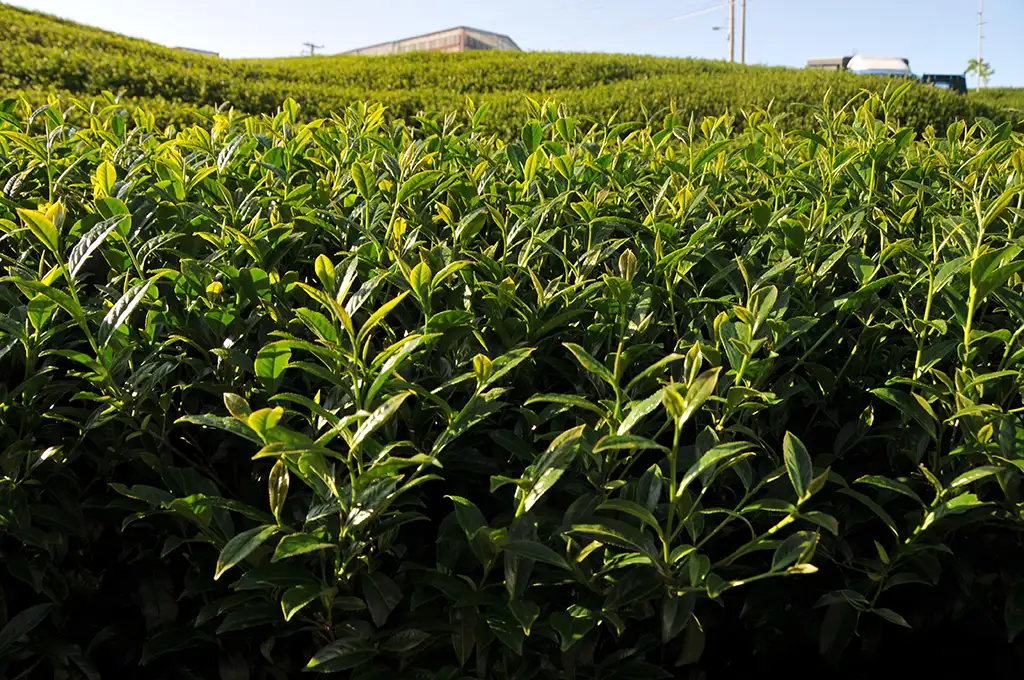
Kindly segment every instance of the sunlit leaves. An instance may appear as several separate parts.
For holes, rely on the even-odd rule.
[[[920,620],[920,611],[887,601],[897,587],[931,584],[968,562],[994,593],[1013,584],[949,536],[982,527],[994,551],[1018,523],[1021,474],[1021,228],[1011,132],[983,123],[941,139],[883,118],[873,99],[815,113],[821,120],[794,134],[761,110],[707,119],[653,106],[644,124],[598,120],[528,99],[511,135],[493,136],[476,107],[445,117],[356,103],[309,124],[300,91],[272,117],[217,113],[207,126],[163,130],[123,119],[116,103],[92,116],[73,140],[41,133],[66,113],[47,109],[9,135],[8,109],[0,110],[2,155],[0,367],[9,379],[0,403],[0,465],[21,503],[33,560],[66,538],[50,525],[79,526],[114,493],[139,569],[177,574],[184,555],[200,586],[165,595],[189,615],[166,626],[217,635],[244,630],[266,644],[262,659],[314,655],[308,669],[373,677],[439,667],[499,675],[512,666],[524,676],[563,666],[567,651],[581,676],[656,677],[664,664],[699,662],[706,641],[735,630],[731,617],[703,617],[709,601],[741,590],[751,632],[780,621],[803,621],[833,647],[852,623],[837,606],[895,623]],[[774,601],[813,602],[838,583],[857,595],[827,601],[824,623],[805,611],[777,619]],[[146,647],[146,660],[194,643],[194,636],[159,633]],[[615,651],[611,640],[637,639],[636,652],[593,669]],[[1020,630],[1019,597],[1004,613],[1009,634]],[[44,161],[49,152],[60,204],[52,203]],[[57,557],[44,573],[74,573]],[[806,578],[827,561],[829,577]]]
[[[812,482],[813,472],[811,458],[804,445],[797,437],[787,431],[783,443],[783,453],[787,474],[799,500],[803,500],[807,496]]]
[[[144,299],[150,288],[161,275],[157,275],[151,279],[138,283],[126,292],[117,300],[104,317],[100,326],[97,339],[101,346],[106,345],[116,331],[124,325],[134,311]]]
[[[282,375],[288,367],[292,354],[290,347],[285,342],[275,342],[262,347],[256,357],[254,364],[256,376],[264,380],[264,384],[272,388],[279,383]]]
[[[286,500],[290,484],[290,473],[282,460],[277,460],[270,472],[268,483],[269,502],[272,513],[279,523],[280,522],[282,509]]]
[[[275,526],[260,526],[242,532],[232,538],[221,550],[214,573],[214,579],[218,579],[229,569],[248,557],[252,552],[258,548],[272,535],[279,529]]]
[[[48,216],[38,211],[23,209],[18,209],[18,214],[28,229],[39,242],[54,254],[58,254],[58,241],[59,237],[57,229]]]

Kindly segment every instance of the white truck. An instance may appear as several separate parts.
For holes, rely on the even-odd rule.
[[[934,87],[951,90],[960,94],[966,94],[966,80],[963,75],[951,75],[929,74],[918,77],[913,74],[908,59],[893,57],[876,57],[856,55],[854,56],[814,58],[807,61],[807,68],[822,70],[848,71],[856,74],[911,78]]]

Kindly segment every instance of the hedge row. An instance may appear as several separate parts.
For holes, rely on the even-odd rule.
[[[451,111],[465,107],[467,97],[490,106],[489,129],[506,137],[528,111],[526,99],[567,101],[572,115],[608,121],[614,114],[625,120],[644,120],[652,112],[659,118],[670,109],[699,118],[728,110],[736,114],[773,104],[774,111],[789,114],[783,124],[792,129],[811,124],[810,107],[819,106],[830,89],[834,101],[846,101],[864,88],[879,92],[890,86],[888,79],[775,68],[739,66],[710,61],[629,56],[525,53],[411,54],[391,58],[335,57],[234,61],[192,55],[0,5],[0,24],[8,29],[0,45],[0,96],[24,95],[37,104],[45,100],[40,91],[95,96],[106,90],[142,102],[164,122],[192,122],[197,108],[230,105],[249,114],[272,113],[286,95],[300,102],[306,118],[325,117],[355,101],[371,100],[386,104],[394,115],[408,119],[422,112]],[[941,130],[954,121],[986,117],[997,122],[1021,119],[1001,105],[923,87],[914,88],[892,113],[920,130],[930,124]],[[167,103],[181,102],[180,109]]]
[[[454,131],[439,117],[409,127],[364,104],[307,125],[290,99],[274,117],[215,116],[210,125],[166,133],[142,109],[126,120],[115,104],[72,124],[59,106],[0,114],[0,677],[292,678],[303,668],[361,680],[702,678],[784,668],[798,676],[820,665],[949,673],[968,662],[997,676],[1024,661],[1011,642],[1024,630],[1024,487],[1024,278],[1024,136],[985,121],[920,135],[891,116],[908,89],[817,111],[817,125],[790,133],[759,111],[741,129],[726,116],[695,121],[672,114],[653,125],[591,124],[540,106],[504,141],[471,125]]]

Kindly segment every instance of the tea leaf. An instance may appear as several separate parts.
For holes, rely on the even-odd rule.
[[[78,242],[72,250],[68,262],[68,266],[71,277],[75,278],[90,256],[106,239],[109,235],[118,225],[118,221],[114,219],[102,221],[80,238]]]
[[[902,494],[913,499],[920,504],[924,506],[924,503],[918,495],[912,489],[902,482],[878,475],[872,475],[859,478],[855,482],[868,484]]]
[[[409,284],[417,298],[425,304],[429,298],[430,292],[430,288],[433,275],[429,267],[426,263],[422,262],[413,267],[408,276]]]
[[[362,422],[353,437],[350,446],[354,449],[359,447],[365,439],[388,421],[398,410],[410,395],[408,391],[394,396],[390,398],[380,406]]]
[[[306,585],[299,585],[287,589],[281,596],[281,607],[285,622],[289,621],[304,607],[315,600],[320,596],[321,592],[320,588],[316,586]]]
[[[93,189],[95,198],[106,198],[110,195],[117,180],[117,176],[116,169],[108,161],[104,161],[97,166],[93,180]]]
[[[268,488],[270,508],[276,520],[280,523],[280,518],[282,509],[287,498],[290,482],[290,474],[283,461],[279,459],[274,465],[269,475]]]
[[[751,445],[746,442],[730,442],[732,443],[721,444],[712,448],[702,455],[700,459],[689,468],[681,480],[677,488],[676,499],[680,498],[692,482],[703,473],[721,462],[747,454]]]
[[[538,542],[518,539],[512,539],[502,544],[502,550],[521,557],[564,569],[568,571],[569,567],[565,559],[546,546]]]
[[[293,353],[287,343],[283,341],[269,343],[261,348],[257,355],[254,365],[256,376],[262,379],[269,385],[277,384],[283,374],[288,367]]]
[[[274,525],[263,525],[240,533],[235,536],[223,547],[218,558],[213,580],[218,580],[226,571],[245,559],[277,531],[278,527]]]
[[[911,628],[910,624],[900,615],[890,609],[882,608],[874,608],[869,611],[892,623],[907,628]]]
[[[0,653],[6,652],[15,643],[42,623],[53,608],[53,603],[45,603],[32,606],[20,611],[8,620],[0,633]]]
[[[775,551],[772,561],[772,571],[779,571],[787,569],[793,566],[802,564],[810,559],[818,542],[818,535],[814,532],[796,532],[783,541]]]
[[[402,599],[402,591],[390,578],[379,572],[365,574],[362,580],[362,592],[374,624],[378,627],[384,626],[392,611]]]
[[[522,485],[517,492],[518,506],[516,512],[516,517],[528,512],[563,475],[575,456],[579,439],[582,435],[583,426],[579,426],[559,435],[537,462],[529,467],[523,477]]]
[[[217,416],[203,415],[194,416],[184,416],[175,421],[177,423],[187,423],[215,429],[223,430],[244,438],[259,445],[263,445],[263,440],[249,427],[247,427],[233,418],[226,418]]]
[[[368,662],[377,656],[378,650],[367,642],[353,638],[341,638],[319,649],[306,665],[305,670],[326,673],[333,673],[349,670]]]
[[[333,544],[323,542],[315,536],[300,532],[287,535],[281,538],[270,562],[275,562],[312,552],[336,548]]]
[[[613,387],[616,387],[617,383],[611,372],[581,347],[572,343],[563,343],[563,346],[570,350],[577,360],[585,369]]]
[[[415,194],[438,182],[444,175],[443,171],[435,170],[428,170],[414,174],[403,182],[396,196],[395,203],[402,204]]]
[[[802,442],[790,432],[786,432],[783,444],[784,457],[787,474],[799,500],[805,499],[813,477],[813,470],[810,456]]]
[[[613,450],[656,450],[667,451],[666,447],[660,445],[655,442],[645,438],[633,435],[606,435],[599,440],[594,446],[593,451],[595,453]]]
[[[58,251],[59,243],[59,235],[57,229],[47,216],[40,212],[32,210],[19,208],[17,211],[22,220],[39,242],[56,255],[59,255]]]
[[[372,192],[376,187],[376,178],[365,164],[357,162],[351,166],[351,174],[353,181],[360,196],[365,200],[369,200],[372,196]]]
[[[163,274],[159,274],[149,279],[137,284],[127,291],[112,307],[103,319],[97,335],[97,340],[101,346],[106,346],[113,335],[128,319],[137,306],[142,302],[150,288]]]

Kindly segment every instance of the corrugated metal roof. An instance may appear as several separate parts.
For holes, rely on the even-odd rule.
[[[380,48],[385,48],[392,45],[397,46],[411,42],[425,40],[459,31],[471,32],[488,36],[493,36],[497,42],[507,42],[511,49],[520,50],[519,46],[507,35],[497,33],[465,26],[458,26],[451,28],[422,34],[390,41],[382,42],[343,52],[342,54],[354,54],[366,51],[376,51]]]

